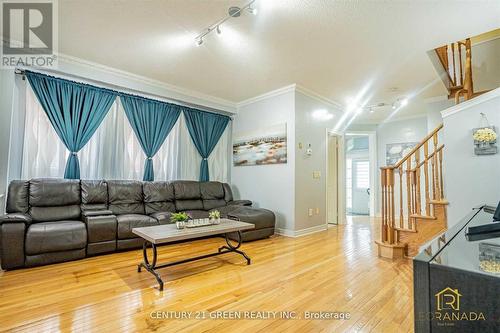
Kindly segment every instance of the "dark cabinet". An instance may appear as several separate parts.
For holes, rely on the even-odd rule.
[[[468,227],[492,223],[494,208],[489,206],[484,206],[476,209],[444,233],[425,246],[419,254],[413,259],[414,271],[414,305],[415,333],[434,332],[492,332],[496,333],[500,332],[500,237],[473,241],[467,241],[466,232]]]

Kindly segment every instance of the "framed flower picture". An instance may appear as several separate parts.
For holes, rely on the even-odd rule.
[[[495,126],[484,126],[486,127],[475,128],[473,129],[474,149],[474,153],[477,155],[487,155],[496,154],[498,149],[496,145],[497,137]]]

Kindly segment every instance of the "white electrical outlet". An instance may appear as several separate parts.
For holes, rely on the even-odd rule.
[[[313,215],[313,210],[314,209],[310,208],[309,207],[308,212],[309,217],[312,217]]]

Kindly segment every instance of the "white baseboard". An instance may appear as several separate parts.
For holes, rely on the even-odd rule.
[[[324,231],[328,229],[328,225],[326,224],[322,224],[324,225],[320,225],[304,229],[299,230],[295,230],[276,228],[275,230],[275,234],[288,237],[298,237],[307,235],[312,234],[318,232]]]

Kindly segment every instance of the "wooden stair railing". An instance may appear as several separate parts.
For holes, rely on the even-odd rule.
[[[446,220],[446,209],[443,205],[448,204],[444,198],[443,179],[443,151],[444,145],[438,143],[438,134],[443,127],[442,123],[429,134],[406,155],[394,165],[381,168],[381,183],[382,195],[381,200],[382,208],[381,240],[377,242],[379,256],[389,258],[398,258],[403,257],[407,254],[406,250],[407,244],[400,241],[400,232],[418,232],[417,220]]]
[[[460,97],[463,96],[465,100],[471,99],[474,95],[472,76],[472,64],[471,41],[469,37],[466,40],[453,43],[435,49],[437,56],[447,75],[446,82],[449,94],[448,97],[455,99],[455,104],[460,103]]]

